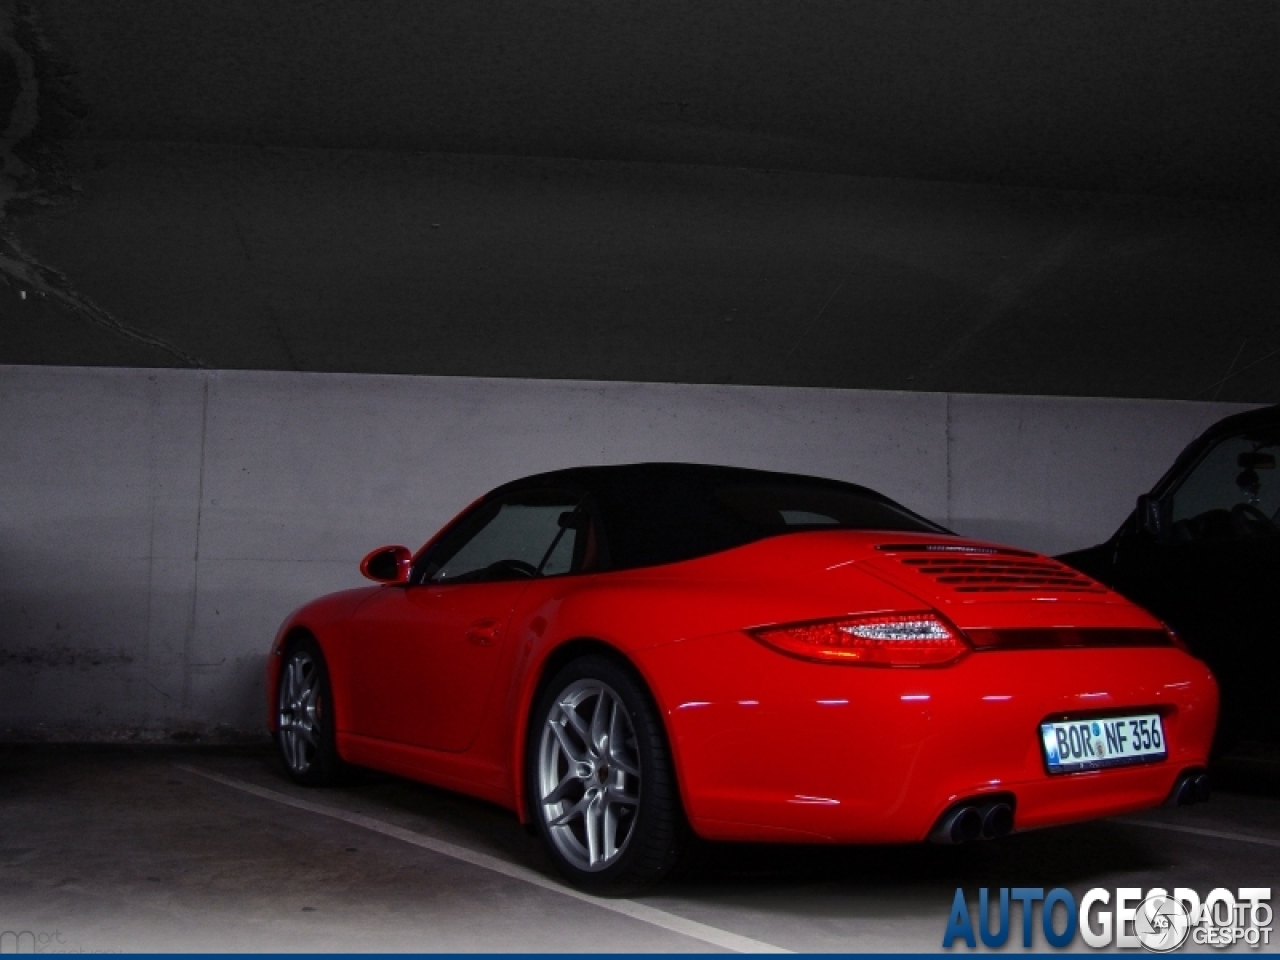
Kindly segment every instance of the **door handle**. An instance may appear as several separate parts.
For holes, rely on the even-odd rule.
[[[468,642],[480,646],[491,646],[497,642],[501,629],[501,621],[494,618],[486,618],[474,622],[467,628],[465,635]]]

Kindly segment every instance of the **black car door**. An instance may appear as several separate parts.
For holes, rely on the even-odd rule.
[[[1220,724],[1225,739],[1276,739],[1280,732],[1280,705],[1271,701],[1280,664],[1280,471],[1277,467],[1280,444],[1275,428],[1229,434],[1208,447],[1167,488],[1152,508],[1152,522],[1129,524],[1113,545],[1109,571],[1096,571],[1122,593],[1152,611],[1173,628],[1212,669],[1223,691]]]

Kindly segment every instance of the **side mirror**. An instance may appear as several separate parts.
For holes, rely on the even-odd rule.
[[[1155,539],[1163,539],[1167,537],[1169,532],[1168,507],[1166,503],[1154,498],[1149,494],[1143,494],[1138,497],[1135,516],[1137,530]]]
[[[392,584],[408,582],[412,563],[412,555],[406,546],[386,546],[373,551],[363,558],[360,564],[360,571],[367,578],[376,582]]]

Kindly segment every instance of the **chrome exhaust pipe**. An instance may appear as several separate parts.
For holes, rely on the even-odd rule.
[[[1207,802],[1211,796],[1211,787],[1208,773],[1202,773],[1194,778],[1195,801],[1200,803]]]
[[[1210,800],[1211,788],[1208,774],[1203,771],[1194,770],[1183,773],[1175,783],[1167,802],[1172,806],[1186,806]]]
[[[983,815],[975,806],[963,805],[953,809],[942,816],[929,835],[930,841],[941,844],[957,844],[971,842],[983,834]]]
[[[1183,775],[1175,784],[1170,799],[1172,806],[1187,806],[1196,803],[1195,788],[1195,776]]]
[[[1013,809],[1008,803],[996,802],[985,806],[982,810],[982,836],[987,839],[995,839],[1007,836],[1013,831],[1014,821]]]

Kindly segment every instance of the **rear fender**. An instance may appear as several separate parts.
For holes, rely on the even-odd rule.
[[[530,593],[531,606],[512,617],[512,639],[518,644],[516,676],[523,678],[505,725],[514,732],[510,748],[513,794],[522,823],[530,822],[529,798],[525,796],[524,765],[530,717],[536,696],[561,650],[568,644],[589,644],[618,656],[640,675],[662,718],[676,771],[681,771],[680,745],[671,734],[671,705],[664,700],[662,678],[654,673],[643,651],[756,625],[811,618],[826,612],[833,616],[862,611],[918,605],[918,600],[873,577],[814,578],[736,583],[667,576],[622,575],[593,578],[594,583],[567,577],[557,583],[554,593]],[[677,777],[683,800],[686,778]],[[666,569],[678,575],[679,567]]]

